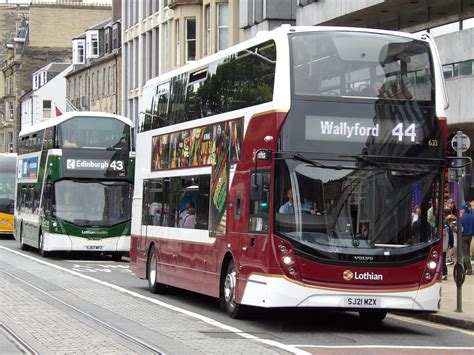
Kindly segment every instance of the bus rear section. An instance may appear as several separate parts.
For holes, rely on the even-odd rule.
[[[16,158],[16,154],[0,154],[0,235],[13,235],[14,215],[15,193]]]
[[[18,201],[16,211],[16,231],[22,248],[36,247],[44,257],[54,251],[83,251],[109,254],[118,259],[130,252],[131,197],[133,192],[134,154],[130,149],[130,137],[131,121],[124,117],[96,112],[67,113],[54,122],[45,122],[37,126],[28,128],[20,133],[20,148],[23,154],[19,156],[19,163],[22,169],[18,177]],[[39,144],[34,144],[39,136],[41,140]]]

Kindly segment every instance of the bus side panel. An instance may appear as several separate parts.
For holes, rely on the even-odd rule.
[[[133,235],[131,236],[130,259],[130,267],[132,272],[138,277],[143,279],[146,278],[146,260],[140,260],[139,255],[139,241],[145,236]]]
[[[273,153],[276,149],[278,131],[288,113],[275,111],[252,117],[246,130],[242,154],[242,163],[238,165],[230,191],[230,199],[228,209],[228,235],[238,235],[238,247],[235,251],[238,277],[236,301],[240,302],[250,275],[254,273],[261,274],[267,274],[272,270],[279,270],[276,261],[271,242],[273,219],[273,195],[273,160],[257,160],[257,168],[259,172],[270,172],[270,178],[268,205],[268,214],[266,223],[267,227],[260,231],[256,231],[251,220],[250,209],[250,176],[255,167],[254,153],[260,149],[270,149]],[[238,195],[241,197],[240,206],[240,216],[236,216],[235,209]],[[274,137],[268,140],[264,137]]]

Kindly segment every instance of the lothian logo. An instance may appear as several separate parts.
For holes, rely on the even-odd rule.
[[[359,280],[378,280],[382,281],[383,279],[383,275],[374,273],[374,272],[357,273],[357,272],[354,273],[350,270],[345,270],[343,273],[343,279],[347,281],[351,281],[352,279]]]
[[[344,280],[349,281],[353,279],[354,275],[352,271],[350,270],[346,270],[343,272],[343,276]]]

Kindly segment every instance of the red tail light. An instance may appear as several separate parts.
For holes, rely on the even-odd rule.
[[[278,261],[286,276],[293,279],[301,281],[301,277],[299,271],[296,259],[296,255],[293,248],[291,243],[278,237],[274,237],[276,254]]]

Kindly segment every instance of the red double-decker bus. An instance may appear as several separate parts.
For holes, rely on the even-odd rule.
[[[284,27],[274,30],[149,81],[143,91],[137,137],[137,163],[132,223],[131,268],[138,277],[147,279],[151,292],[160,293],[173,286],[223,299],[230,317],[242,317],[249,306],[266,307],[324,307],[358,311],[363,318],[381,321],[390,310],[437,311],[440,303],[441,233],[441,212],[446,129],[445,109],[448,103],[439,59],[433,40],[426,34],[416,35],[387,31],[333,27]]]

